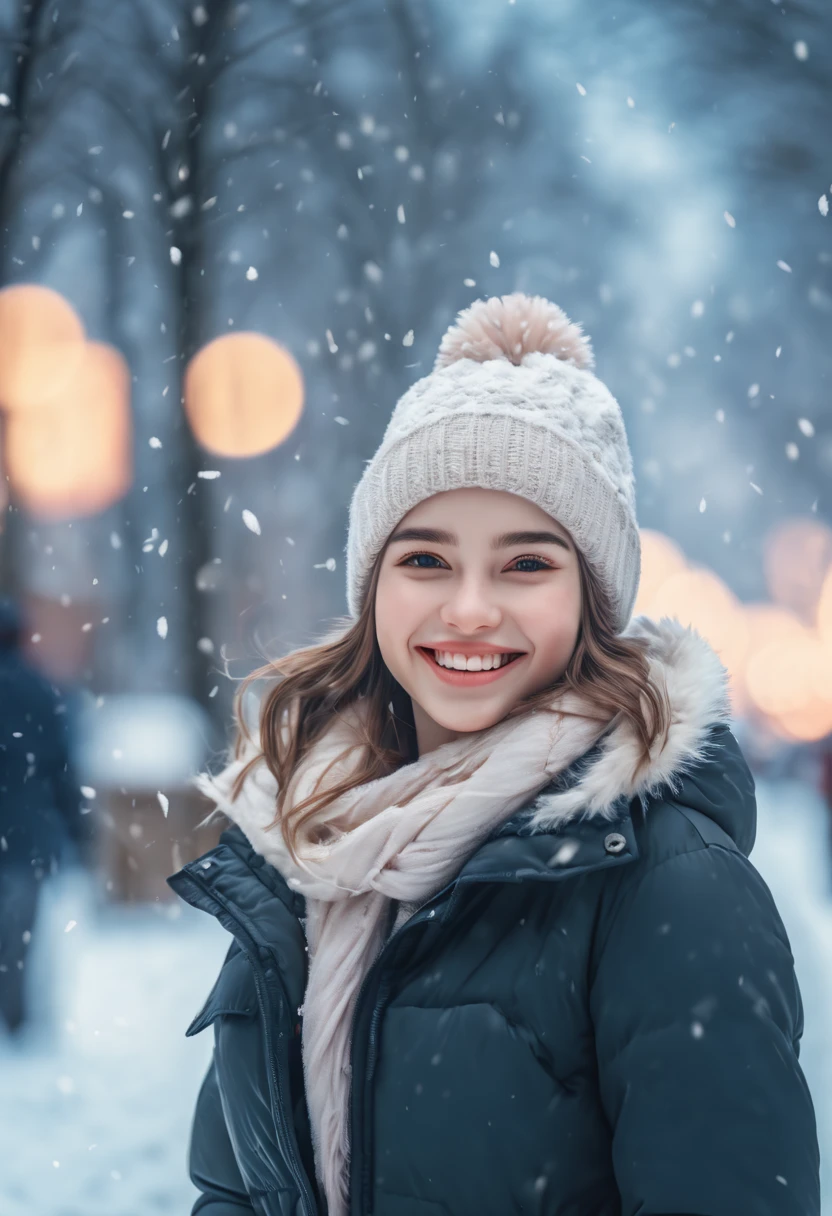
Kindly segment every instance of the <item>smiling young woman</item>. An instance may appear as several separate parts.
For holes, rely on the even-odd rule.
[[[818,1148],[812,1104],[798,1059],[804,1015],[787,936],[767,888],[748,858],[755,836],[754,780],[731,731],[727,672],[708,642],[676,621],[631,617],[641,570],[632,463],[620,408],[592,369],[589,341],[555,304],[517,294],[474,304],[444,336],[435,369],[404,394],[351,499],[347,553],[347,616],[321,642],[272,662],[249,677],[265,685],[256,732],[242,718],[230,764],[198,783],[232,822],[217,847],[167,880],[184,900],[214,915],[233,936],[226,963],[188,1034],[213,1024],[216,1050],[198,1101],[189,1156],[200,1216],[540,1216],[819,1215]]]

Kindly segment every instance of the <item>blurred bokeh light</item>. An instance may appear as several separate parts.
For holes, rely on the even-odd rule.
[[[185,409],[195,437],[202,446],[217,455],[241,458],[262,454],[276,447],[285,440],[298,423],[304,403],[304,386],[301,371],[292,355],[276,342],[258,333],[242,332],[223,336],[214,340],[196,354],[187,367],[184,388]]]
[[[5,461],[12,494],[35,515],[48,520],[90,515],[103,510],[126,494],[131,482],[131,450],[130,375],[126,362],[118,351],[102,343],[85,343],[71,375],[52,394],[47,403],[28,409],[12,412],[7,419]]]
[[[0,405],[7,411],[16,413],[53,402],[67,390],[84,357],[85,335],[82,323],[70,304],[57,292],[43,285],[19,284],[0,289]]]
[[[813,624],[821,588],[832,563],[832,529],[818,519],[790,518],[777,525],[767,536],[763,553],[764,572],[770,596],[774,602],[790,609],[808,624]]]

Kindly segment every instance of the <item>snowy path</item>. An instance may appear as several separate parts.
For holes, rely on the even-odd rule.
[[[228,935],[210,918],[178,903],[169,908],[117,909],[98,914],[81,876],[68,877],[47,892],[41,933],[30,970],[34,990],[52,965],[55,969],[56,1035],[37,1035],[20,1051],[0,1039],[0,1213],[8,1216],[188,1216],[195,1194],[186,1174],[186,1149],[195,1097],[210,1056],[212,1033],[186,1040],[183,1032],[210,988],[228,944]],[[798,783],[758,784],[760,823],[752,859],[772,890],[791,940],[805,1005],[806,1025],[801,1057],[816,1103],[824,1164],[824,1195],[832,1195],[832,1051],[827,1028],[832,999],[832,892],[824,811],[818,800]]]
[[[816,1111],[821,1153],[821,1192],[825,1216],[832,1214],[832,1042],[829,1031],[832,1006],[832,867],[830,860],[829,814],[818,797],[800,783],[783,781],[776,784],[757,783],[757,794],[759,814],[757,842],[750,857],[772,892],[789,936],[804,1005],[805,1026],[800,1059],[812,1093]]]
[[[185,1172],[187,1140],[196,1093],[209,1060],[213,1036],[209,1033],[186,1040],[183,1032],[210,988],[228,944],[228,934],[207,916],[184,907],[176,920],[153,909],[122,909],[97,919],[83,882],[52,893],[43,918],[52,943],[43,942],[31,964],[38,977],[49,967],[49,955],[59,967],[55,996],[60,1012],[56,1036],[39,1035],[22,1052],[0,1043],[0,1212],[11,1216],[188,1216],[196,1193]],[[77,926],[65,933],[68,921],[77,920]]]

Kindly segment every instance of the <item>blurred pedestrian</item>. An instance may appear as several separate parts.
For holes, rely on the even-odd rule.
[[[71,764],[66,703],[58,690],[28,662],[21,649],[22,620],[15,602],[3,597],[0,601],[0,1020],[10,1032],[17,1033],[26,1023],[25,963],[36,921],[42,881],[66,860],[89,864],[93,842],[91,816],[82,814],[81,795]]]

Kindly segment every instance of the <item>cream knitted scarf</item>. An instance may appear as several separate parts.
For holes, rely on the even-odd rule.
[[[258,749],[250,748],[216,777],[197,777],[197,785],[241,828],[256,849],[306,898],[309,971],[304,1003],[302,1048],[304,1072],[317,1175],[326,1196],[330,1216],[347,1216],[349,1205],[349,1111],[351,1022],[359,987],[381,948],[390,899],[423,903],[449,883],[489,834],[602,737],[602,764],[593,766],[583,803],[574,790],[545,795],[536,816],[538,827],[579,810],[601,812],[622,792],[632,796],[670,776],[681,759],[694,755],[704,721],[727,714],[722,664],[703,639],[674,622],[663,622],[662,629],[642,617],[627,632],[652,637],[651,675],[677,701],[673,731],[657,743],[654,764],[636,785],[637,742],[623,719],[612,727],[578,693],[559,691],[544,710],[504,720],[484,731],[463,735],[395,771],[339,797],[325,812],[326,839],[321,840],[319,820],[300,842],[300,867],[291,860],[278,828],[271,830],[277,794],[276,781],[263,763],[252,769],[236,802],[229,799],[234,778]],[[360,700],[333,721],[294,776],[288,795],[293,805],[317,788],[319,780],[330,784],[349,772],[360,756],[363,705]],[[692,696],[695,710],[684,702]]]

